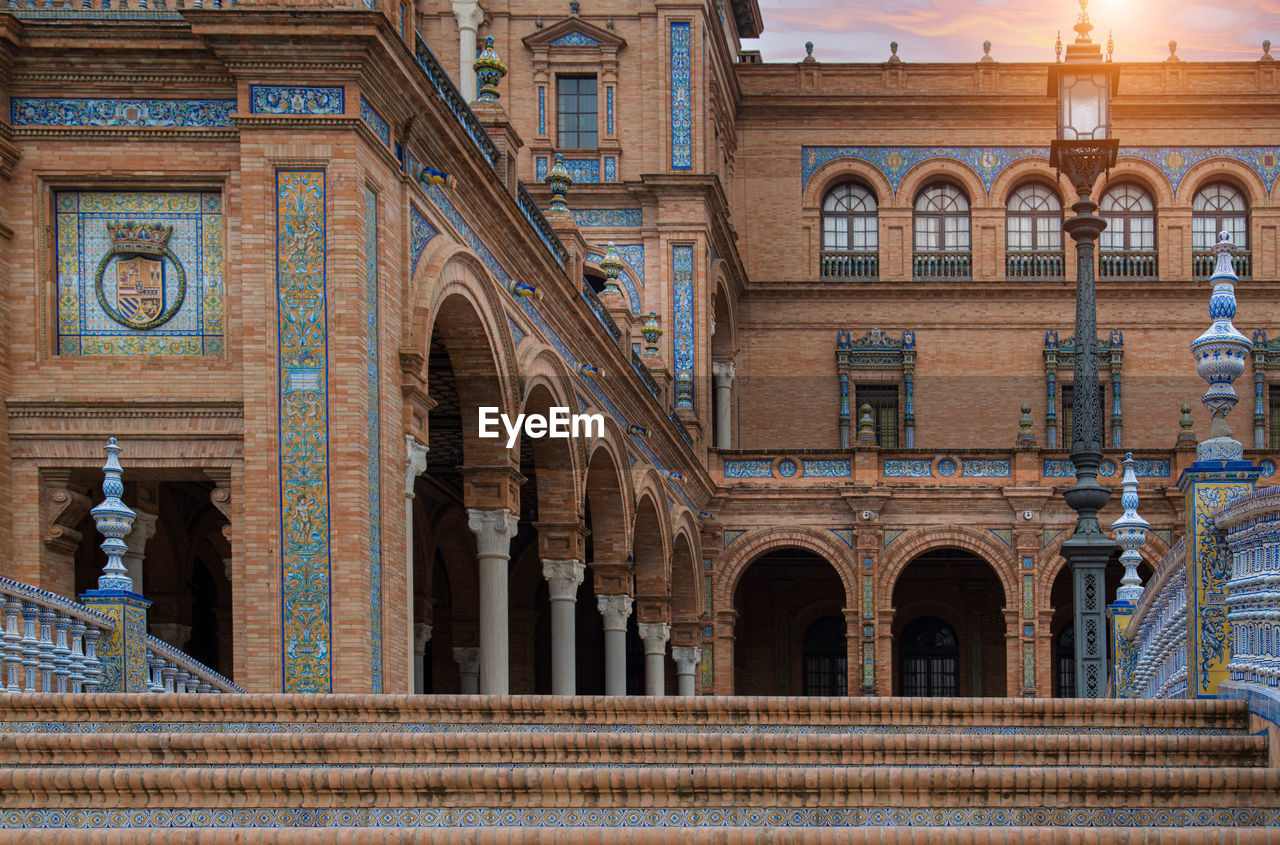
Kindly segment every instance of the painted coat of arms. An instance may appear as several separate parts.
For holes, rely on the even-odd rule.
[[[172,226],[128,222],[114,222],[107,225],[112,241],[112,249],[100,262],[95,282],[97,298],[104,311],[117,322],[131,329],[149,329],[163,324],[173,317],[182,303],[185,293],[185,278],[180,264],[169,250],[168,244],[173,232]],[[178,283],[172,301],[167,301],[167,265],[171,265],[176,273]],[[104,284],[107,268],[114,261],[115,269],[114,303],[108,286]]]

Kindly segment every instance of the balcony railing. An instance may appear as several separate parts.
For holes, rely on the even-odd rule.
[[[620,340],[622,332],[594,290],[584,281],[582,285],[582,294],[588,305],[614,341]]]
[[[1010,279],[1026,280],[1041,279],[1064,279],[1064,253],[1060,251],[1011,251],[1006,254],[1006,276]]]
[[[969,280],[972,274],[972,256],[970,252],[916,252],[913,261],[913,277],[917,280]]]
[[[878,279],[878,253],[872,252],[831,251],[821,253],[821,278],[836,279]]]
[[[1149,252],[1128,251],[1124,252],[1099,252],[1098,278],[1110,280],[1155,280],[1158,276],[1157,254],[1153,251]]]
[[[534,228],[539,237],[556,258],[559,263],[564,265],[568,258],[568,251],[535,202],[528,192],[523,182],[518,182],[517,199],[520,208],[526,218]]]
[[[1216,263],[1216,255],[1210,250],[1198,250],[1193,252],[1193,277],[1197,279],[1208,279],[1213,273]],[[1233,268],[1239,278],[1244,279],[1251,278],[1251,252],[1246,250],[1234,249],[1232,258]]]
[[[660,394],[658,386],[652,377],[647,366],[638,354],[633,349],[631,353],[631,358],[630,362],[633,370],[640,378],[646,388],[655,399],[658,399]]]

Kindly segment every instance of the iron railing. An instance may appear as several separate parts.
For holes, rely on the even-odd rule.
[[[1011,250],[1006,253],[1006,275],[1008,279],[1023,280],[1046,279],[1064,279],[1065,260],[1063,251],[1017,251]]]
[[[829,279],[868,279],[873,280],[878,278],[878,253],[873,251],[856,252],[848,251],[821,252],[821,277]]]
[[[1158,267],[1157,254],[1153,251],[1127,251],[1123,252],[1099,252],[1098,278],[1106,280],[1153,280],[1157,278]]]
[[[970,251],[956,252],[931,252],[915,252],[913,260],[913,277],[917,280],[969,280],[972,274],[972,255]]]

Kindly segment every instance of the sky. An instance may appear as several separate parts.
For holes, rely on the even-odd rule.
[[[1064,43],[1075,39],[1073,28],[1079,9],[1077,0],[759,0],[764,20],[763,38],[743,41],[743,49],[760,49],[766,62],[797,62],[805,56],[804,43],[812,40],[818,61],[847,62],[880,62],[889,58],[891,40],[899,43],[898,55],[906,62],[977,61],[983,56],[982,41],[992,41],[991,57],[998,61],[1053,62],[1056,34],[1061,30]],[[1161,61],[1169,57],[1169,40],[1177,41],[1177,57],[1186,60],[1252,60],[1261,57],[1263,38],[1274,41],[1272,52],[1280,61],[1280,0],[1244,0],[1228,5],[1195,0],[1089,0],[1088,13],[1094,27],[1093,40],[1105,46],[1108,30],[1113,32],[1116,61]]]

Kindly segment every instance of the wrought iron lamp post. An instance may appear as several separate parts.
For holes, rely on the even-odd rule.
[[[1073,412],[1071,459],[1076,469],[1076,483],[1063,494],[1066,502],[1078,514],[1073,534],[1061,547],[1073,575],[1076,696],[1084,698],[1104,697],[1107,684],[1107,641],[1105,567],[1117,545],[1103,533],[1096,515],[1109,501],[1110,490],[1098,484],[1097,475],[1102,456],[1101,410],[1099,406],[1094,261],[1095,244],[1107,224],[1095,214],[1099,206],[1090,195],[1099,176],[1115,162],[1119,143],[1112,137],[1110,99],[1118,83],[1118,67],[1103,60],[1101,46],[1088,38],[1092,28],[1085,8],[1088,0],[1080,0],[1081,12],[1075,25],[1076,41],[1067,47],[1065,61],[1049,66],[1049,94],[1057,98],[1057,136],[1051,146],[1051,164],[1070,180],[1079,197],[1072,207],[1076,215],[1064,222],[1064,229],[1075,243],[1077,262]]]

